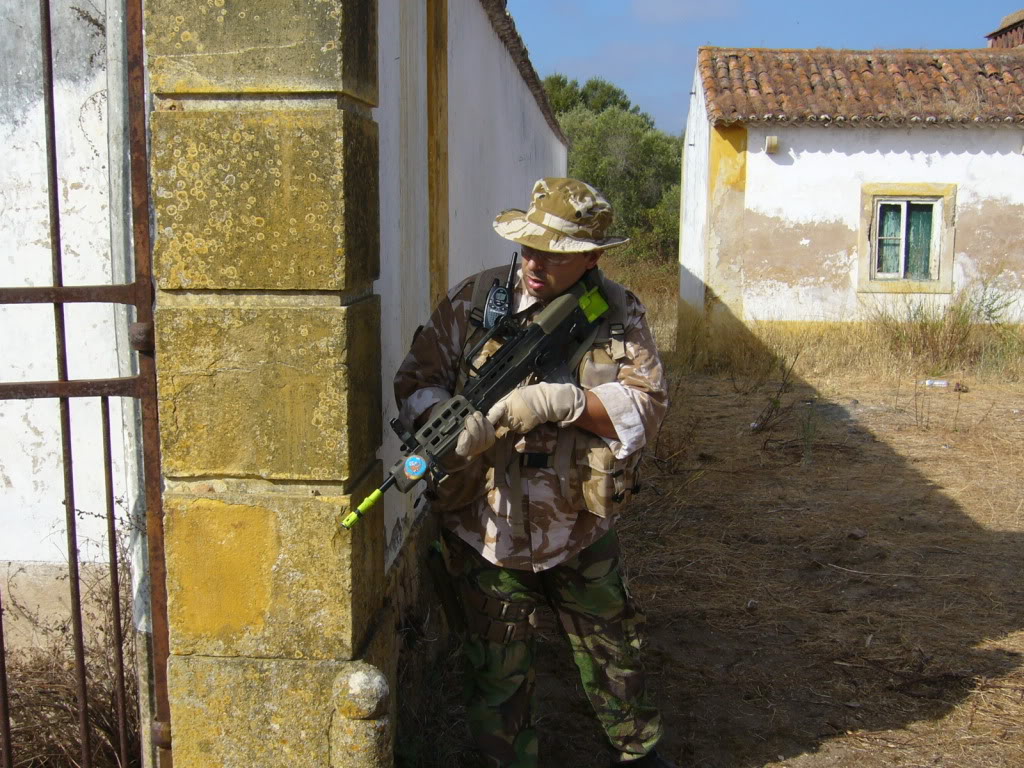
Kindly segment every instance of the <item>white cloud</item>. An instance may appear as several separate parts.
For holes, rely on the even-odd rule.
[[[734,17],[739,15],[741,8],[741,0],[631,0],[631,11],[636,18],[642,21],[662,23],[701,19]]]

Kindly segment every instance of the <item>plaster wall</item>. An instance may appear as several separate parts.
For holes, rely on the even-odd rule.
[[[709,180],[708,176],[709,126],[703,88],[699,77],[694,76],[694,91],[691,95],[684,144],[684,163],[680,242],[680,299],[698,310],[703,309],[706,272],[706,248]]]
[[[448,275],[452,284],[481,269],[510,261],[515,245],[495,235],[491,225],[496,214],[511,207],[525,209],[535,179],[566,174],[567,148],[552,132],[511,56],[493,29],[479,0],[449,0],[449,157],[450,245]]]
[[[72,8],[71,0],[59,0],[52,5],[59,220],[65,285],[106,284],[131,280],[126,238],[122,120],[119,19],[115,12],[106,17],[94,8]],[[8,0],[1,11],[0,54],[8,65],[0,68],[0,141],[7,150],[0,168],[0,227],[6,246],[0,254],[0,286],[44,286],[52,283],[39,9],[32,0]],[[0,401],[0,553],[0,561],[66,563],[63,474],[58,402],[47,399]],[[80,555],[85,560],[106,560],[100,409],[99,399],[81,398],[71,400],[72,445]],[[126,309],[104,304],[65,304],[69,378],[110,378],[132,374],[132,362],[126,343]],[[40,381],[57,379],[54,314],[50,305],[0,305],[0,381]],[[132,510],[138,497],[137,467],[132,449],[135,417],[130,403],[114,397],[111,401],[115,494],[121,514]]]
[[[392,384],[393,375],[407,351],[416,328],[430,314],[428,277],[429,213],[427,163],[427,98],[426,15],[424,3],[404,3],[399,0],[378,0],[380,102],[374,113],[380,132],[380,274],[373,291],[381,296],[381,378],[384,425],[397,416]],[[414,494],[390,493],[380,502],[385,518],[386,566],[390,568],[400,550],[413,515]],[[380,454],[388,468],[399,458],[400,444],[392,429],[385,426]]]
[[[1024,220],[1024,154],[1024,133],[1015,129],[976,127],[966,128],[892,129],[754,126],[746,127],[745,183],[729,195],[742,198],[741,218],[716,216],[708,241],[718,245],[714,258],[721,267],[715,292],[731,297],[731,310],[745,320],[826,321],[855,319],[877,304],[896,306],[908,300],[908,293],[857,293],[862,185],[877,183],[956,184],[953,293],[911,294],[912,299],[943,307],[955,293],[984,281],[1018,300],[1006,319],[1024,320],[1024,250],[1015,234]],[[769,155],[764,150],[766,135],[778,136],[779,152]]]

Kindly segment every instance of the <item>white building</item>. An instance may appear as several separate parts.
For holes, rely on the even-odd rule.
[[[685,138],[680,290],[683,303],[712,319],[729,315],[741,321],[829,322],[858,319],[880,303],[922,301],[940,308],[959,292],[984,288],[1009,302],[1003,319],[1024,321],[1024,250],[1019,235],[1024,218],[1024,49],[925,51],[892,50],[864,51],[700,48]]]

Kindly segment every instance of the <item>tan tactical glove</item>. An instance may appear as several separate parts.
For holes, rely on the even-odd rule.
[[[471,460],[491,447],[496,440],[494,428],[481,412],[476,411],[466,418],[463,431],[459,436],[455,450],[456,455],[466,460]]]
[[[544,382],[515,389],[492,407],[487,414],[487,420],[497,428],[505,428],[510,431],[518,433],[527,433],[543,422],[556,422],[562,427],[577,420],[583,413],[586,403],[585,391],[574,384],[555,384]]]

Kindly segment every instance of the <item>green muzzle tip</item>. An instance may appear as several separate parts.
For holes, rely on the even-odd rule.
[[[344,518],[341,524],[345,529],[351,529],[364,513],[370,509],[381,497],[384,492],[380,489],[376,489],[358,505],[356,509]]]

